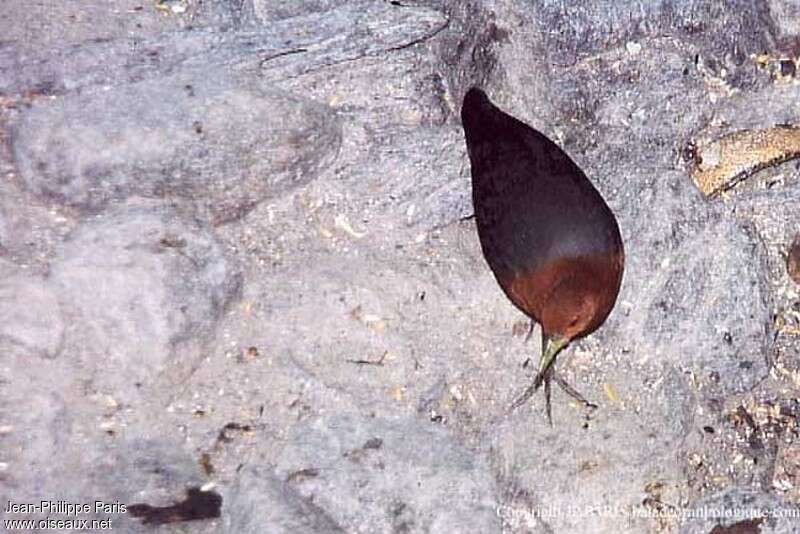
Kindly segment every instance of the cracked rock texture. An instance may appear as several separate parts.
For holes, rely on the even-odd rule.
[[[278,196],[309,181],[335,160],[341,141],[341,131],[334,116],[323,107],[294,96],[261,89],[232,80],[226,71],[194,71],[124,86],[111,92],[105,89],[83,91],[33,105],[12,132],[14,154],[22,180],[32,193],[93,214],[113,203],[132,195],[192,200],[200,212],[207,212],[212,222],[223,222],[240,216],[266,198]]]
[[[109,518],[121,532],[338,532],[673,533],[792,532],[800,517],[800,289],[786,271],[788,249],[800,229],[800,167],[795,160],[761,170],[717,198],[704,198],[688,175],[693,143],[742,129],[799,123],[797,65],[800,13],[792,1],[705,0],[569,2],[548,0],[293,2],[266,0],[69,1],[43,6],[11,1],[0,5],[0,490],[2,504],[59,500],[173,506],[196,488],[223,496],[220,517],[190,521],[175,512],[163,527],[148,525],[128,513],[92,511],[81,518]],[[472,216],[469,168],[459,117],[461,99],[470,85],[481,85],[498,105],[554,139],[583,168],[617,215],[626,249],[626,268],[619,300],[606,325],[559,356],[559,371],[599,408],[586,411],[555,391],[552,428],[546,422],[541,395],[511,414],[507,407],[532,379],[539,335],[526,342],[527,320],[505,299],[482,258]],[[3,519],[42,519],[47,513],[3,513]]]

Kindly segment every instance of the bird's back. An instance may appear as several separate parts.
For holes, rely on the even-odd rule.
[[[463,101],[462,116],[472,170],[473,201],[480,240],[486,260],[497,277],[536,269],[556,259],[601,254],[621,246],[619,234],[613,215],[603,199],[578,166],[556,145],[545,136],[495,107],[481,91],[472,88]]]
[[[484,255],[500,286],[515,305],[542,324],[546,332],[572,336],[588,334],[602,323],[614,305],[621,281],[623,265],[623,251],[619,229],[613,214],[601,196],[578,166],[556,145],[541,133],[495,107],[481,91],[472,88],[465,97],[462,114],[472,172],[473,201],[479,237]]]

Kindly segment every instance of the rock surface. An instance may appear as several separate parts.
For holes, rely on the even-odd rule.
[[[691,518],[694,509],[795,511],[800,499],[800,290],[786,271],[788,246],[800,229],[800,169],[794,160],[764,169],[716,199],[704,199],[688,175],[694,143],[738,130],[800,123],[796,61],[800,12],[787,1],[559,2],[542,0],[356,2],[186,1],[95,3],[72,0],[47,9],[10,2],[0,8],[0,207],[0,500],[21,503],[55,500],[174,506],[191,491],[213,491],[222,496],[221,517],[162,525],[162,532],[585,532],[791,532],[797,518]],[[541,395],[511,414],[508,405],[529,383],[539,342],[526,342],[527,321],[504,297],[483,260],[471,215],[469,166],[458,117],[462,95],[476,83],[501,107],[553,138],[584,169],[618,217],[626,251],[626,269],[618,304],[603,327],[559,356],[558,370],[599,408],[586,411],[555,390],[552,428],[546,422]],[[151,532],[153,527],[127,513],[100,509],[80,517],[111,520],[123,532]],[[1,519],[44,518],[44,513],[12,513]]]
[[[310,181],[335,160],[341,143],[341,130],[330,108],[250,83],[237,82],[226,71],[193,71],[112,89],[89,90],[34,104],[13,128],[11,135],[15,159],[24,185],[36,195],[93,214],[134,194],[193,203],[201,213],[208,213],[212,222],[219,223],[238,218],[264,199],[283,194]]]

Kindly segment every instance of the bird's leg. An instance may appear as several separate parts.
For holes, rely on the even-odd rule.
[[[552,421],[551,400],[551,383],[553,376],[554,372],[554,368],[551,366],[547,371],[544,378],[545,405],[547,418],[551,427],[553,425]]]
[[[557,384],[561,387],[563,391],[586,407],[595,409],[599,407],[596,404],[592,403],[587,400],[559,375],[554,373],[554,378]]]
[[[549,338],[543,332],[543,347],[539,370],[536,375],[532,384],[512,404],[510,409],[514,410],[523,404],[536,392],[543,382],[549,382],[548,372],[551,368],[555,360],[556,355],[568,344],[567,338]]]

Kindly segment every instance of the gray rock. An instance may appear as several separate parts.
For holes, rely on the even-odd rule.
[[[23,189],[13,170],[13,164],[8,156],[9,151],[5,150],[0,156],[0,172],[8,178],[0,181],[0,256],[15,264],[13,271],[23,271],[32,276],[45,276],[48,270],[47,265],[55,249],[74,225],[72,218],[56,206],[41,204],[36,196]]]
[[[565,395],[554,387],[553,427],[546,422],[541,397],[534,397],[533,407],[526,406],[493,428],[492,437],[493,464],[503,490],[503,502],[500,508],[504,526],[510,532],[608,532],[614,531],[645,532],[650,530],[650,523],[642,504],[648,496],[648,488],[657,483],[671,498],[681,490],[680,463],[676,454],[692,422],[693,400],[688,385],[675,370],[645,370],[621,366],[602,376],[604,384],[615,384],[615,400],[581,386],[579,391],[601,406],[597,412],[579,412],[564,401]]]
[[[777,323],[783,323],[786,327],[777,329],[774,360],[784,369],[800,370],[800,349],[796,344],[797,337],[792,331],[800,325],[800,287],[790,279],[787,269],[787,254],[794,237],[800,228],[800,212],[797,208],[800,203],[800,175],[795,162],[790,162],[776,169],[777,182],[766,190],[762,189],[742,194],[737,200],[737,211],[741,216],[753,221],[763,242],[767,245],[770,281],[772,287],[774,309],[778,310]],[[767,183],[771,181],[768,176]]]
[[[679,241],[673,251],[662,254],[661,263],[646,276],[633,270],[628,273],[636,287],[623,295],[634,305],[624,333],[618,340],[638,348],[637,353],[643,358],[668,362],[694,374],[698,384],[717,384],[727,394],[740,393],[750,389],[767,375],[768,367],[766,356],[770,348],[771,310],[771,296],[764,275],[767,268],[765,253],[751,224],[731,220],[724,220],[702,227],[694,226],[692,233]],[[634,237],[629,241],[633,247],[640,243],[641,251],[646,250],[647,242]]]
[[[775,24],[781,37],[789,37],[800,34],[800,12],[797,5],[790,0],[769,0],[767,3],[770,11],[771,17]]]
[[[106,42],[120,35],[140,38],[155,35],[185,26],[190,22],[182,17],[172,16],[157,8],[155,3],[144,5],[137,0],[121,0],[112,4],[100,4],[87,2],[83,0],[65,0],[56,4],[43,5],[9,2],[0,5],[0,19],[8,23],[3,25],[3,41],[0,45],[0,56],[12,46],[20,56],[21,64],[30,67],[30,63],[37,63],[45,50],[57,53],[81,43]],[[3,71],[0,78],[15,75]],[[196,25],[203,25],[199,19],[192,22]]]
[[[442,429],[417,420],[402,417],[374,418],[352,415],[336,415],[312,420],[295,428],[287,446],[277,460],[276,474],[305,498],[311,500],[347,532],[395,531],[440,533],[465,531],[494,532],[499,531],[499,519],[496,513],[496,489],[488,465],[481,457],[465,449]]]
[[[690,180],[686,160],[688,141],[737,129],[798,122],[798,85],[771,78],[750,56],[796,57],[796,9],[787,2],[685,0],[582,3],[522,0],[279,3],[272,0],[192,2],[182,16],[122,0],[110,9],[75,0],[51,9],[0,6],[12,27],[0,47],[0,134],[14,151],[0,150],[2,201],[0,309],[0,492],[20,500],[59,494],[78,500],[102,495],[159,506],[178,502],[186,489],[213,479],[223,496],[223,520],[161,526],[163,532],[362,531],[453,532],[671,532],[681,530],[678,518],[654,516],[706,504],[778,506],[800,486],[792,478],[797,354],[796,290],[787,285],[782,253],[798,222],[796,161],[765,171],[719,199],[705,200]],[[470,214],[469,170],[458,115],[462,94],[473,83],[483,86],[500,106],[555,139],[586,172],[618,216],[626,248],[626,270],[619,302],[604,326],[560,355],[557,371],[600,408],[587,411],[553,390],[554,427],[547,426],[541,394],[509,416],[509,403],[529,384],[540,346],[524,341],[525,317],[508,302],[484,263]],[[684,524],[702,534],[736,525],[728,520]],[[723,488],[761,487],[754,500],[741,489],[704,497]],[[788,531],[778,518],[760,524],[761,531]],[[121,530],[144,533],[148,528],[126,517]],[[236,269],[244,270],[240,303],[234,286]]]
[[[107,442],[102,448],[95,442],[89,447],[97,447],[94,458],[91,453],[84,455],[84,461],[96,467],[94,472],[87,476],[84,487],[89,499],[93,495],[102,495],[105,502],[119,502],[128,505],[143,504],[155,507],[166,507],[179,503],[185,499],[187,490],[191,488],[202,488],[208,481],[194,455],[180,440],[170,436],[146,436],[145,427],[140,427],[131,437],[121,436]],[[128,532],[152,532],[153,527],[127,511],[125,514],[96,514],[100,517],[110,517],[114,520],[115,526]],[[215,522],[206,520],[194,529],[201,532],[204,527],[213,527]]]
[[[8,224],[4,213],[0,210],[0,251],[3,251],[7,246],[9,238]]]
[[[0,93],[19,93],[27,91],[49,95],[93,85],[121,85],[189,70],[219,67],[248,70],[267,79],[281,79],[406,47],[439,31],[445,26],[446,20],[440,12],[425,8],[401,7],[382,2],[348,3],[330,11],[307,13],[269,24],[269,29],[250,28],[235,32],[221,32],[217,29],[202,29],[163,33],[157,36],[125,38],[86,43],[37,56],[15,44],[5,44],[0,51]]]
[[[171,395],[171,388],[192,373],[203,356],[202,345],[214,333],[215,323],[225,308],[237,295],[240,279],[212,235],[192,222],[180,219],[168,208],[134,201],[86,223],[77,229],[64,245],[57,262],[52,267],[52,286],[59,296],[64,316],[70,318],[66,331],[62,356],[75,361],[81,369],[82,377],[97,390],[116,397],[122,402],[131,402],[141,394],[152,399]]]
[[[712,55],[716,61],[743,63],[747,58],[747,52],[765,47],[772,38],[769,22],[769,9],[765,3],[755,4],[742,0],[730,0],[723,4],[698,0],[681,0],[665,3],[630,0],[619,2],[611,0],[589,4],[577,4],[564,8],[562,3],[550,0],[536,1],[531,12],[536,14],[535,19],[538,29],[543,30],[540,34],[552,60],[559,65],[571,65],[585,55],[622,45],[631,40],[646,39],[656,34],[668,33],[690,41],[700,34],[700,39],[711,45],[703,53]]]
[[[346,532],[334,520],[310,499],[302,497],[288,482],[282,481],[273,474],[272,469],[247,467],[241,473],[234,488],[226,493],[223,522],[226,532],[246,534],[268,532],[276,534],[295,534],[340,533]]]
[[[3,465],[0,497],[18,502],[38,502],[41,498],[41,488],[51,489],[53,493],[76,495],[68,489],[82,485],[80,470],[74,470],[77,457],[65,452],[86,443],[76,443],[73,429],[76,419],[89,420],[88,412],[72,402],[78,397],[76,384],[77,374],[70,364],[62,359],[45,359],[20,344],[0,339],[0,381],[3,385],[0,395],[0,425],[3,429],[0,433],[0,461]]]
[[[236,82],[223,71],[186,73],[150,82],[117,87],[112,91],[97,89],[38,104],[26,112],[12,134],[16,162],[23,182],[36,194],[92,213],[131,195],[184,199],[195,202],[218,223],[237,218],[266,197],[279,195],[309,181],[334,162],[339,149],[341,132],[335,117],[325,107],[251,83]]]
[[[57,296],[42,278],[30,277],[19,274],[0,280],[0,339],[20,345],[31,352],[32,358],[41,357],[54,358],[60,350],[64,334],[65,326]]]
[[[273,0],[252,0],[251,6],[255,16],[263,24],[269,24],[280,20],[305,14],[320,12],[327,12],[336,8],[341,3],[336,0],[315,0],[305,1],[301,3],[289,4]]]
[[[711,532],[722,534],[729,534],[754,532],[764,534],[791,534],[797,531],[797,519],[800,515],[800,510],[798,506],[769,493],[761,493],[745,488],[734,487],[708,496],[692,503],[686,508],[687,512],[697,513],[700,517],[689,518],[681,528],[680,534],[707,534]]]
[[[130,532],[149,532],[151,528],[118,509],[96,510],[95,501],[119,506],[137,503],[166,506],[182,500],[186,488],[201,486],[207,482],[196,460],[177,438],[167,435],[155,436],[152,430],[164,416],[154,409],[137,424],[130,421],[121,424],[119,407],[111,396],[94,394],[80,383],[79,368],[65,358],[35,361],[15,346],[4,347],[1,380],[9,382],[2,392],[0,415],[3,473],[0,497],[19,503],[37,503],[43,500],[88,504],[93,510],[77,517],[81,519],[111,519],[113,528]],[[6,519],[68,519],[76,516],[45,512],[29,514],[7,514]]]

